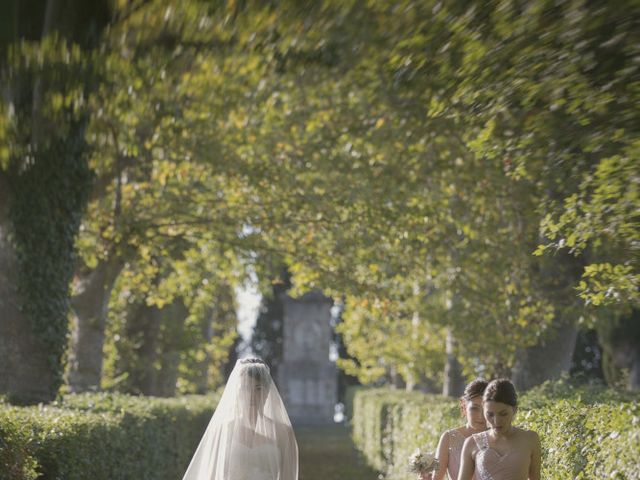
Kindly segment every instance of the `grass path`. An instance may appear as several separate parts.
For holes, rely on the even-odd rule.
[[[369,467],[354,446],[350,437],[350,432],[345,426],[307,427],[297,427],[295,431],[299,447],[300,463],[300,469],[299,480],[374,480],[378,478],[377,472]]]

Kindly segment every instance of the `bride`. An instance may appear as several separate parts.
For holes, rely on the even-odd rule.
[[[182,480],[298,480],[298,448],[290,421],[281,398],[270,375],[268,367],[262,360],[255,358],[248,358],[237,361],[217,407]]]

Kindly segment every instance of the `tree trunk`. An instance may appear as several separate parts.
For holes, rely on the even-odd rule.
[[[210,354],[206,352],[202,361],[198,363],[197,368],[200,373],[197,378],[196,385],[196,392],[200,394],[206,393],[210,389],[209,368],[210,370],[212,360]],[[202,338],[204,344],[209,345],[212,341],[214,337],[214,330],[213,321],[214,310],[212,307],[205,316],[206,320],[202,324]],[[225,379],[229,376],[225,374]]]
[[[524,349],[519,353],[512,371],[512,379],[518,389],[527,390],[548,380],[557,380],[564,374],[569,372],[576,346],[578,335],[576,311],[581,308],[581,302],[575,293],[575,286],[581,277],[584,267],[584,259],[575,257],[566,251],[560,251],[553,258],[542,257],[537,272],[541,279],[540,287],[548,300],[554,305],[556,312],[550,331],[535,346]]]
[[[465,383],[462,373],[462,367],[457,358],[457,343],[451,329],[447,329],[446,346],[446,362],[444,372],[444,378],[442,395],[448,397],[460,397],[464,391]]]
[[[162,313],[157,307],[144,305],[142,309],[141,328],[142,326],[142,342],[138,351],[140,368],[137,388],[143,395],[158,395],[158,382],[156,364],[158,357],[158,342],[160,334],[160,329],[162,317]]]
[[[160,369],[157,380],[157,390],[156,395],[164,397],[172,397],[176,395],[176,390],[179,373],[179,368],[180,354],[179,350],[172,350],[160,353]]]
[[[66,326],[66,312],[60,306],[58,318],[40,318],[52,322],[49,328],[34,327],[33,319],[24,312],[24,294],[19,295],[16,288],[22,271],[17,258],[15,245],[16,231],[9,215],[9,185],[6,172],[0,171],[0,393],[5,393],[12,401],[24,403],[47,402],[55,397],[60,380],[61,353],[64,348],[64,335],[59,335],[63,322]],[[11,28],[4,29],[0,38],[0,53],[4,54],[10,43],[20,39],[36,41],[55,30],[63,37],[77,42],[84,47],[93,45],[103,27],[108,23],[111,7],[107,0],[98,0],[91,2],[76,0],[49,0],[45,2],[22,2],[14,0],[7,5],[2,25],[12,22]],[[19,112],[20,118],[27,119],[30,112],[31,143],[36,144],[48,129],[56,129],[58,125],[45,125],[40,111],[42,99],[47,86],[38,76],[35,80],[6,82],[2,93],[6,102]],[[57,344],[46,345],[42,335],[50,331],[56,332],[60,340]],[[34,198],[46,198],[46,187],[43,191],[34,189],[28,193]],[[51,254],[67,257],[73,246],[71,241],[69,247]],[[79,130],[66,135],[84,136],[84,126]],[[5,70],[6,55],[2,55],[0,69]],[[28,293],[47,296],[47,292],[36,291]],[[55,305],[61,305],[60,298],[50,300]],[[56,229],[51,235],[61,235]],[[83,183],[73,195],[81,191]],[[11,230],[13,239],[8,235]],[[21,171],[19,167],[13,171]]]
[[[14,248],[9,239],[10,223],[8,216],[8,183],[5,174],[0,171],[0,393],[6,394],[13,403],[33,403],[52,400],[55,395],[53,386],[55,379],[44,348],[34,334],[31,321],[21,312],[19,295],[16,289],[16,282],[18,265]]]
[[[49,402],[55,398],[58,379],[49,360],[47,350],[35,333],[33,324],[21,307],[23,301],[16,288],[19,271],[18,261],[15,248],[10,239],[10,233],[12,226],[9,214],[10,203],[9,178],[5,172],[0,170],[0,393],[6,394],[13,403],[29,404],[40,402]],[[3,38],[3,49],[24,34],[46,35],[51,30],[51,20],[46,18],[42,24],[35,21],[31,32],[20,31],[20,6],[18,2],[11,2],[15,38]],[[17,99],[23,92],[17,89],[30,90],[33,85],[7,86],[3,87],[3,95],[8,104],[16,107]],[[37,19],[42,18],[41,14],[52,11],[51,0],[44,5],[39,5],[40,12],[36,7],[31,14]],[[35,98],[38,93],[39,87],[31,90]],[[34,98],[32,109],[38,105]]]
[[[621,385],[624,381],[626,388],[632,391],[636,391],[640,389],[640,345],[638,342],[638,338],[634,338],[634,332],[626,331],[619,332],[617,338],[612,343],[611,341],[605,346],[607,354],[609,357],[609,374],[607,380],[611,383]],[[623,337],[624,333],[628,336]]]
[[[114,284],[124,265],[119,259],[109,259],[100,262],[96,268],[82,281],[77,293],[72,299],[72,326],[69,362],[68,382],[73,392],[80,392],[99,389],[102,374],[103,350],[109,301]]]
[[[160,370],[158,374],[157,387],[159,396],[170,397],[175,396],[179,371],[179,367],[181,343],[181,333],[183,330],[186,319],[189,313],[183,302],[179,300],[175,300],[171,305],[163,310],[165,333],[168,333],[164,339],[162,349],[159,353],[160,359]]]
[[[640,309],[633,309],[628,315],[620,316],[616,315],[606,320],[602,320],[598,326],[598,338],[603,350],[602,364],[605,378],[609,384],[620,385],[624,382],[629,390],[640,390]]]
[[[386,372],[387,381],[386,383],[390,385],[393,389],[406,389],[406,384],[404,380],[397,370],[395,366],[391,365],[391,366],[387,367],[387,374]]]
[[[578,331],[575,325],[565,323],[557,328],[553,336],[542,341],[536,346],[525,349],[519,354],[512,372],[512,379],[518,390],[527,390],[548,380],[558,379],[564,373],[569,372],[577,338]]]
[[[628,386],[629,390],[636,391],[640,390],[640,351],[636,350],[630,366],[629,375]]]

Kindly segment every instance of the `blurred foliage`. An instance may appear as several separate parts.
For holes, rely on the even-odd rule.
[[[270,207],[254,222],[277,249],[286,249],[294,282],[307,288],[322,287],[347,296],[343,333],[349,332],[348,351],[360,361],[347,366],[370,380],[394,365],[406,379],[415,375],[411,363],[433,377],[437,363],[425,359],[422,352],[443,350],[443,336],[423,333],[449,324],[465,350],[460,353],[469,372],[479,356],[490,373],[512,366],[517,350],[540,342],[555,319],[598,321],[598,310],[585,310],[574,289],[588,300],[587,288],[612,288],[619,293],[616,305],[622,312],[634,302],[635,243],[637,162],[610,159],[629,158],[637,131],[636,15],[612,5],[493,2],[489,4],[371,1],[364,7],[346,2],[324,2],[301,13],[293,3],[278,3],[277,43],[260,42],[260,30],[253,34],[268,65],[258,72],[247,105],[233,112],[238,157],[253,161],[263,203]],[[584,190],[596,171],[624,182],[592,201],[622,202],[613,231],[623,228],[629,241],[620,248],[571,250],[546,228],[566,207],[565,199]],[[404,342],[389,340],[381,350],[378,339],[395,330],[403,339],[417,324],[427,324],[418,335],[420,347],[406,348]],[[541,241],[544,250],[562,249],[553,259],[531,256]],[[592,272],[603,258],[626,264]],[[603,206],[603,221],[614,221]],[[605,233],[608,228],[597,222],[596,229]],[[233,129],[224,138],[233,143]]]
[[[638,44],[638,4],[624,0],[604,3],[532,1],[450,2],[404,0],[239,2],[158,0],[130,6],[114,16],[90,62],[101,68],[101,82],[81,104],[91,112],[85,139],[90,149],[88,163],[95,175],[94,190],[76,242],[86,270],[115,257],[126,264],[112,296],[107,384],[114,387],[129,368],[116,365],[136,347],[125,334],[132,303],[162,309],[179,300],[190,310],[184,327],[163,323],[169,337],[182,330],[181,389],[191,390],[199,362],[224,350],[226,341],[212,342],[197,332],[211,317],[206,305],[232,306],[219,292],[242,281],[250,267],[264,282],[273,277],[273,257],[284,260],[293,277],[293,294],[317,287],[346,303],[340,330],[351,359],[342,366],[363,381],[373,381],[395,370],[408,384],[441,377],[446,326],[463,347],[458,353],[468,373],[484,368],[486,375],[512,367],[517,351],[546,339],[559,319],[595,325],[627,312],[638,303]],[[228,309],[214,323],[222,339],[229,338]],[[51,93],[51,106],[73,105],[74,96]]]
[[[127,270],[115,288],[120,294],[112,299],[105,349],[105,368],[102,381],[102,388],[130,393],[143,393],[170,396],[176,393],[203,393],[213,390],[225,381],[224,366],[237,334],[236,307],[232,289],[227,285],[213,279],[204,285],[208,291],[193,289],[193,295],[186,295],[176,302],[160,309],[149,305],[149,297],[139,296],[127,288]],[[173,382],[175,391],[162,382],[172,368],[177,368],[177,377]],[[148,322],[157,322],[150,326]]]

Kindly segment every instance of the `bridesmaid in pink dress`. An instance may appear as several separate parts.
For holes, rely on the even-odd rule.
[[[476,379],[467,385],[460,400],[461,415],[466,418],[466,425],[445,431],[442,435],[439,442],[436,455],[439,460],[439,468],[436,473],[422,474],[421,480],[444,480],[447,473],[450,480],[456,480],[460,467],[462,448],[465,440],[473,434],[483,431],[487,428],[482,409],[482,395],[488,383],[485,379]]]
[[[513,426],[512,422],[517,409],[517,396],[515,388],[508,379],[498,379],[489,383],[483,395],[483,405],[484,415],[489,426],[489,430],[473,435],[465,441],[462,454],[462,466],[457,480],[470,480],[474,478],[481,480],[541,480],[541,446],[537,433]]]

